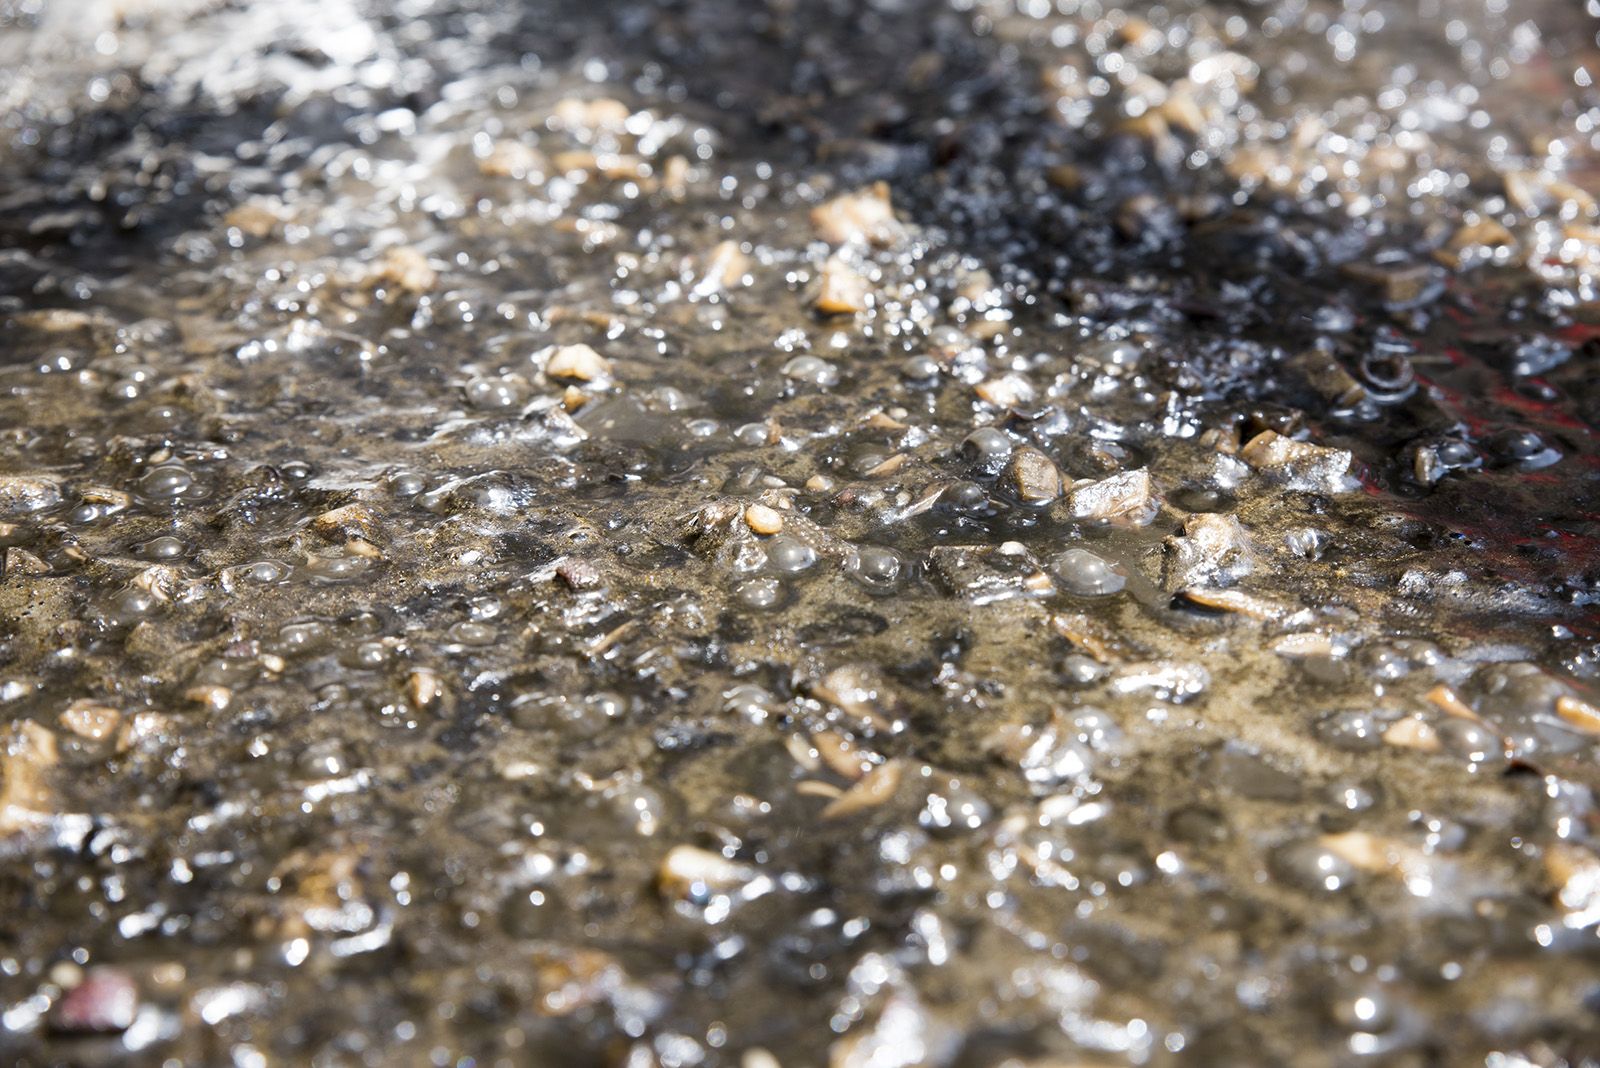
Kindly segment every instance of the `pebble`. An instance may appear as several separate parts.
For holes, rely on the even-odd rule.
[[[88,970],[82,982],[67,992],[49,1015],[50,1029],[63,1034],[109,1034],[124,1031],[132,1025],[138,1013],[140,1001],[137,985],[123,972],[111,967],[96,967]]]
[[[62,485],[50,479],[11,475],[0,475],[0,513],[19,514],[37,512],[54,507],[63,501]]]

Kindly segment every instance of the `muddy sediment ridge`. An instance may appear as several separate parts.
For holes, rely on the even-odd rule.
[[[1178,2],[1151,8],[1062,0],[594,4],[468,0],[0,4],[0,1057],[12,1064],[531,1065],[933,1068],[1200,1065],[1570,1066],[1600,1064],[1600,614],[1600,331],[1595,15],[1570,3]]]

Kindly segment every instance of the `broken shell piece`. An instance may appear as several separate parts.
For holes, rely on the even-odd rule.
[[[875,762],[867,753],[843,736],[831,731],[822,731],[811,736],[811,744],[823,764],[840,776],[852,781],[858,780],[875,766]]]
[[[1431,753],[1440,751],[1441,743],[1433,726],[1424,720],[1416,717],[1406,717],[1395,722],[1386,729],[1382,736],[1384,742],[1389,745]]]
[[[121,713],[115,709],[91,700],[76,700],[60,715],[60,723],[66,730],[80,738],[91,741],[100,741],[111,737],[116,731],[121,721]]]
[[[1059,470],[1050,458],[1041,451],[1030,446],[1023,446],[1015,451],[1007,465],[1003,476],[1022,502],[1029,504],[1049,503],[1061,495],[1062,482]]]
[[[732,289],[745,283],[748,277],[751,262],[750,257],[743,252],[738,242],[728,239],[715,246],[706,257],[693,291],[696,296],[704,296]]]
[[[1290,614],[1289,608],[1274,601],[1238,590],[1192,587],[1181,591],[1180,596],[1188,602],[1208,608],[1241,615],[1263,622],[1273,622],[1281,620]]]
[[[863,242],[881,246],[891,244],[902,236],[904,230],[894,215],[887,183],[880,181],[867,188],[838,196],[814,208],[811,214],[812,224],[824,240],[832,244]]]
[[[211,711],[220,711],[226,709],[232,698],[232,692],[228,687],[202,684],[190,687],[184,693],[184,699],[189,702],[198,705]]]
[[[600,98],[585,100],[569,96],[557,102],[550,112],[551,125],[570,130],[619,130],[624,127],[631,113],[627,104],[613,98]]]
[[[1121,473],[1102,480],[1077,484],[1068,495],[1068,506],[1074,518],[1116,521],[1141,526],[1153,521],[1157,510],[1151,478],[1145,468]]]
[[[1110,683],[1112,691],[1120,694],[1151,693],[1159,699],[1181,704],[1203,693],[1210,683],[1210,673],[1200,664],[1156,661],[1131,663],[1118,670]]]
[[[584,382],[589,382],[611,377],[612,370],[610,362],[585,343],[558,347],[549,357],[545,367],[545,376],[555,379],[567,379]]]
[[[867,279],[838,257],[831,257],[824,264],[820,272],[818,293],[814,305],[817,311],[829,315],[853,314],[868,310],[872,302],[871,288]]]
[[[1353,488],[1348,473],[1353,457],[1348,450],[1329,448],[1287,438],[1269,429],[1255,436],[1242,447],[1241,455],[1250,466],[1291,489],[1306,491],[1336,493]]]
[[[281,203],[272,198],[254,197],[236,206],[225,215],[223,220],[226,227],[239,230],[242,235],[258,239],[267,237],[283,223],[284,215]]]
[[[346,538],[359,536],[371,540],[375,524],[375,516],[369,507],[360,503],[352,503],[321,513],[312,520],[312,528],[319,534],[330,539]]]
[[[983,401],[1001,408],[1014,408],[1029,402],[1035,397],[1035,390],[1027,380],[1016,374],[1007,374],[978,383],[973,389]]]
[[[1582,929],[1600,922],[1600,857],[1582,847],[1566,842],[1556,842],[1546,849],[1544,860],[1545,870],[1555,887],[1555,901],[1569,911],[1565,921],[1568,927]]]
[[[55,809],[54,794],[47,780],[47,772],[59,762],[55,737],[49,730],[30,720],[18,720],[0,735],[0,837],[46,823]]]
[[[1362,831],[1351,831],[1320,836],[1319,841],[1323,848],[1365,872],[1398,878],[1405,882],[1413,893],[1426,894],[1432,891],[1434,865],[1429,856],[1416,847],[1398,840]]]
[[[678,845],[667,852],[657,872],[656,888],[663,897],[681,906],[692,906],[703,911],[707,919],[714,922],[726,915],[732,906],[764,895],[774,888],[774,882],[752,866],[730,860],[719,853],[687,845]]]
[[[413,294],[420,294],[431,290],[437,282],[437,272],[431,267],[423,254],[412,248],[404,246],[396,246],[391,248],[370,267],[367,278],[369,283],[387,289],[392,289]]]
[[[1119,659],[1123,651],[1120,643],[1108,628],[1087,616],[1079,613],[1061,613],[1051,617],[1050,621],[1055,630],[1080,650],[1101,663],[1112,663]]]
[[[1600,734],[1600,707],[1576,697],[1562,694],[1555,702],[1556,713],[1566,722],[1589,734]]]
[[[407,681],[407,693],[411,704],[418,709],[425,709],[437,702],[444,696],[444,683],[437,674],[427,669],[420,669],[411,673]]]
[[[783,528],[784,523],[782,514],[775,509],[763,504],[751,504],[745,509],[744,518],[747,526],[754,532],[761,535],[771,535],[779,533]]]
[[[533,175],[542,173],[547,165],[547,161],[537,149],[522,141],[505,139],[494,142],[487,154],[478,159],[479,172],[488,177],[509,177],[521,179]]]
[[[1193,585],[1215,585],[1230,582],[1249,573],[1253,566],[1244,530],[1236,518],[1212,513],[1198,513],[1185,519],[1183,536],[1168,537],[1165,541],[1162,568],[1163,588],[1174,590]]]
[[[1439,684],[1425,694],[1425,699],[1450,716],[1481,723],[1483,719],[1446,684]]]
[[[903,767],[900,761],[890,761],[871,770],[840,797],[824,808],[821,814],[823,819],[835,819],[882,805],[893,797],[901,781]]]

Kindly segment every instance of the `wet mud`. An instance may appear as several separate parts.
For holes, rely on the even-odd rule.
[[[1596,13],[1568,2],[1177,2],[1149,8],[1070,0],[725,0],[600,4],[467,0],[0,4],[0,1057],[14,1064],[809,1066],[1571,1066],[1600,1064],[1600,614],[1600,238]]]

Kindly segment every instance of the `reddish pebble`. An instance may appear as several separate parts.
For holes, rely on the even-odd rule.
[[[65,994],[51,1015],[50,1025],[56,1032],[78,1034],[121,1032],[132,1024],[138,1008],[138,991],[133,981],[120,971],[108,968],[91,969],[80,984]]]

